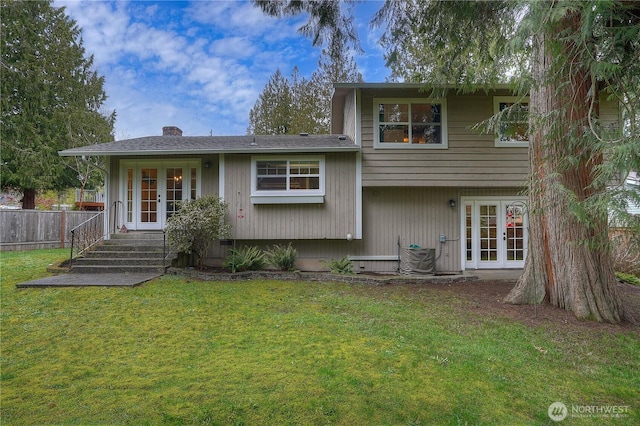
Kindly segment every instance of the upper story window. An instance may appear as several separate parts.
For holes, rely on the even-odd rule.
[[[252,178],[251,199],[253,204],[302,203],[324,203],[324,186],[325,176],[324,157],[319,156],[311,157],[252,157]]]
[[[374,99],[374,147],[379,148],[415,148],[440,149],[447,148],[447,121],[446,100],[418,99]]]
[[[496,134],[495,147],[517,147],[528,146],[529,140],[529,98],[523,98],[508,96],[503,97],[494,97],[494,114],[500,114],[498,135]]]

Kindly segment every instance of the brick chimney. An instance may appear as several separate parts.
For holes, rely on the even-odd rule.
[[[183,133],[181,129],[175,126],[166,126],[162,128],[163,132],[163,136],[182,136],[182,132]]]

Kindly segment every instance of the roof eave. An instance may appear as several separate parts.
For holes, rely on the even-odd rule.
[[[150,156],[183,155],[233,154],[249,154],[282,153],[318,153],[341,152],[360,152],[360,147],[354,145],[353,147],[314,147],[302,148],[266,148],[238,149],[228,149],[174,150],[138,150],[116,151],[75,151],[67,150],[58,152],[59,155],[65,157],[92,156]]]
[[[461,88],[461,85],[449,84],[441,84],[441,85],[425,83],[409,83],[387,82],[385,83],[334,83],[334,90],[341,89],[391,89],[400,88],[415,89],[428,87],[430,88],[457,89]],[[487,88],[496,90],[513,89],[513,85],[506,83],[496,83],[498,84],[486,85],[480,84],[474,85],[480,90]]]

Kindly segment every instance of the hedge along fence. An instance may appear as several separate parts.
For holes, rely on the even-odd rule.
[[[71,239],[71,229],[99,213],[94,211],[50,211],[28,210],[0,210],[0,251],[7,251],[28,250],[50,248],[64,248],[70,245]]]

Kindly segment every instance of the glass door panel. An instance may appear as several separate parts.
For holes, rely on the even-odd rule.
[[[473,244],[474,240],[473,233],[473,220],[474,218],[473,213],[472,206],[472,204],[465,205],[465,221],[464,225],[465,229],[465,248],[466,262],[473,262],[474,258],[473,251],[474,253]]]
[[[158,168],[142,168],[140,171],[140,205],[139,216],[141,224],[154,224],[158,223]]]
[[[180,202],[183,198],[183,177],[182,168],[166,168],[166,219],[172,216],[179,208]]]
[[[497,219],[498,205],[487,204],[485,205],[479,205],[479,228],[480,252],[479,261],[484,262],[488,261],[493,262],[498,261],[498,239],[497,235],[498,217]]]
[[[526,246],[526,221],[524,204],[516,202],[509,204],[503,204],[503,210],[505,213],[504,237],[505,243],[505,266],[519,266],[524,263]]]

